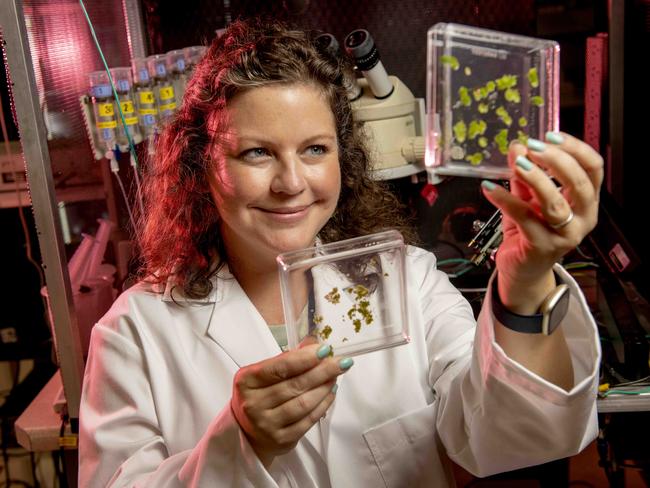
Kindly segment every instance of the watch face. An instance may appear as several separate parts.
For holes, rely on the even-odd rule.
[[[552,333],[562,321],[567,313],[570,300],[570,291],[568,285],[564,284],[558,286],[552,295],[548,297],[542,305],[540,310],[543,315],[542,332],[547,335]]]

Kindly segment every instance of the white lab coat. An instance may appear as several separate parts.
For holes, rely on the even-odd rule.
[[[222,271],[209,298],[178,303],[139,284],[123,293],[103,319],[94,327],[83,386],[80,419],[80,487],[130,486],[273,487],[436,487],[455,486],[445,455],[478,477],[574,455],[591,442],[597,433],[596,394],[600,349],[595,325],[579,287],[559,265],[556,271],[570,284],[572,295],[569,312],[562,326],[570,348],[576,383],[569,393],[535,375],[506,356],[494,340],[489,291],[477,327],[470,306],[442,272],[435,270],[435,257],[424,250],[408,248],[407,273],[411,343],[357,357],[354,366],[338,379],[338,395],[327,416],[311,429],[292,451],[276,459],[268,470],[258,460],[234,418],[229,405],[233,375],[241,367],[281,353],[269,329],[234,277]]]

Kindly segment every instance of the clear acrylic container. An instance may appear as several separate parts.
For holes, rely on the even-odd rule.
[[[309,335],[320,343],[332,345],[334,355],[352,356],[407,343],[409,339],[405,276],[405,246],[401,234],[394,230],[379,233],[281,254],[277,258],[280,274],[283,307],[289,348],[295,348]]]
[[[511,173],[507,163],[508,144],[516,138],[524,142],[530,137],[542,140],[546,132],[559,130],[559,46],[557,42],[450,23],[438,23],[428,30],[427,79],[427,113],[426,168],[435,174],[501,179],[509,178]]]

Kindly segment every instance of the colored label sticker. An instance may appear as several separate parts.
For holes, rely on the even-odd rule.
[[[143,118],[143,125],[147,126],[151,126],[155,125],[155,120],[154,116],[150,114],[146,114]]]
[[[140,103],[145,104],[153,104],[155,101],[154,93],[151,91],[141,91],[140,94]]]
[[[145,81],[145,82],[149,80],[149,75],[147,70],[146,69],[143,69],[139,70],[139,75],[140,81]]]
[[[113,120],[114,121],[98,122],[96,126],[100,129],[113,129],[117,127],[117,122]]]
[[[160,88],[160,99],[163,100],[169,100],[174,98],[174,90],[172,86],[166,86]]]
[[[129,90],[130,86],[129,81],[125,79],[119,79],[117,82],[117,86],[120,91],[125,92]]]
[[[165,76],[166,74],[166,69],[164,64],[163,63],[159,63],[157,64],[156,65],[156,73],[160,76]]]
[[[144,108],[139,111],[141,115],[157,115],[157,109],[153,108]]]
[[[138,118],[136,117],[127,117],[129,118],[125,118],[126,125],[134,125],[138,123]]]
[[[100,103],[102,104],[98,104],[98,111],[99,115],[103,117],[108,116],[112,116],[114,115],[114,111],[113,104],[111,103]]]
[[[134,113],[135,111],[133,102],[129,100],[125,100],[127,101],[122,101],[121,104],[122,111],[125,115]]]
[[[163,112],[168,111],[172,111],[177,108],[175,107],[177,106],[175,102],[173,102],[168,104],[162,105],[160,107],[160,111]]]

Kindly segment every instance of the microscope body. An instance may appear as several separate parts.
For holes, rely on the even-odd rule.
[[[424,170],[424,148],[425,121],[424,100],[415,98],[407,86],[396,76],[388,76],[394,90],[385,98],[376,98],[369,86],[368,82],[364,77],[356,80],[362,91],[362,95],[352,102],[353,113],[356,121],[361,122],[369,143],[375,172],[379,179],[395,177],[395,171],[403,175],[414,174]]]

